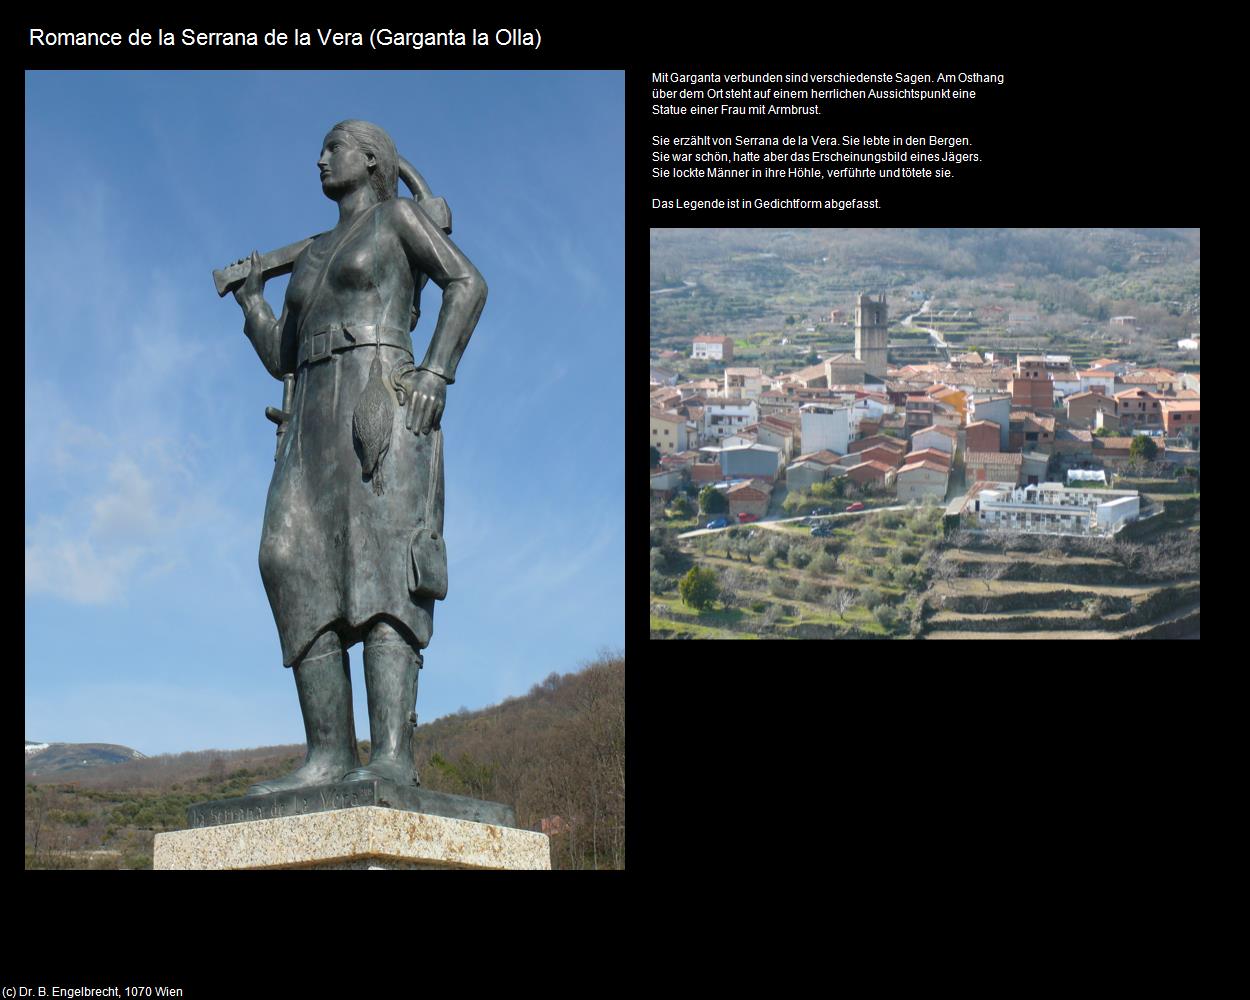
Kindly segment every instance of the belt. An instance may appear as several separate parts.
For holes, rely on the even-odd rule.
[[[377,345],[398,348],[412,356],[411,338],[408,332],[399,328],[383,327],[372,325],[352,325],[331,328],[314,334],[304,339],[299,346],[297,368],[307,364],[311,365],[329,358],[334,354],[356,347]]]

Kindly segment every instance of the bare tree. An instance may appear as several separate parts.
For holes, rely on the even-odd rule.
[[[936,582],[950,582],[959,577],[961,564],[948,553],[943,553],[931,561],[930,568],[932,580]]]
[[[984,533],[984,537],[991,547],[1001,550],[1005,552],[1010,544],[1016,540],[1016,535],[1012,532],[1001,526],[996,526],[991,528]]]
[[[845,612],[859,602],[859,594],[853,590],[836,588],[831,591],[826,600],[830,607],[837,612],[841,620],[845,621]]]
[[[957,548],[967,548],[971,547],[976,539],[976,534],[968,529],[960,527],[954,532],[950,540],[953,546]]]
[[[978,565],[975,576],[985,584],[987,593],[992,592],[991,583],[1001,578],[1007,572],[1008,564],[994,561],[987,561]]]

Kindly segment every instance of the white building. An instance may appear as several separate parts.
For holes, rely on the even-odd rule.
[[[1097,527],[1101,531],[1112,534],[1121,525],[1137,519],[1140,509],[1139,498],[1135,493],[1131,496],[1125,496],[1100,504],[1096,508]]]
[[[847,454],[850,437],[850,418],[851,408],[847,406],[836,406],[818,403],[810,403],[801,407],[801,448],[808,453],[827,449],[841,455]]]
[[[726,336],[699,335],[694,338],[692,346],[692,357],[698,359],[706,359],[723,361],[732,359],[733,349],[733,339]]]
[[[1052,373],[1052,383],[1054,392],[1057,399],[1082,391],[1082,379],[1078,373],[1072,371]]]
[[[952,428],[931,426],[915,432],[912,436],[912,451],[920,451],[926,449],[932,449],[942,451],[949,455],[953,455],[957,441],[957,434]]]
[[[758,407],[754,400],[709,400],[705,403],[703,418],[703,439],[717,442],[747,426],[758,422]]]
[[[1080,385],[1080,391],[1093,391],[1095,387],[1101,387],[1106,396],[1112,397],[1116,390],[1116,373],[1109,370],[1087,370],[1079,373]]]
[[[1181,339],[1177,343],[1179,348],[1183,350],[1200,350],[1200,340],[1197,338]]]
[[[1113,534],[1124,524],[1137,518],[1140,510],[1138,492],[1097,489],[1067,488],[1058,483],[1044,483],[1039,485],[1009,488],[1002,484],[977,492],[965,505],[963,513],[978,528],[1006,528],[1010,530],[1056,534]]]
[[[850,427],[852,435],[858,435],[861,422],[865,419],[879,421],[884,415],[895,412],[893,405],[871,396],[855,399],[851,402]]]

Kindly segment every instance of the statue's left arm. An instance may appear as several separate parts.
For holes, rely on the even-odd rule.
[[[438,426],[445,396],[445,386],[454,383],[457,366],[484,306],[487,294],[487,285],[475,267],[430,218],[408,199],[395,199],[393,209],[396,229],[412,269],[425,274],[442,290],[442,301],[436,325],[413,387],[413,405],[409,412],[408,426],[419,433]]]

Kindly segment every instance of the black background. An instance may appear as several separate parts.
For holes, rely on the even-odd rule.
[[[856,17],[832,8],[757,10],[749,23],[725,24],[726,13],[709,7],[705,22],[675,21],[667,10],[584,11],[558,19],[496,18],[497,25],[539,23],[544,34],[541,50],[248,51],[225,49],[30,50],[21,31],[17,64],[27,68],[622,69],[626,71],[626,432],[587,462],[624,460],[627,468],[627,632],[631,653],[628,720],[631,871],[698,880],[839,876],[843,890],[878,880],[884,887],[912,869],[916,879],[957,871],[976,881],[990,863],[1012,872],[1046,839],[1051,848],[1034,872],[1050,872],[1057,856],[1086,864],[1078,848],[1097,830],[1098,856],[1122,859],[1173,826],[1158,804],[1172,802],[1193,816],[1191,761],[1213,753],[1210,740],[1187,737],[1208,721],[1201,695],[1186,678],[1198,651],[1167,655],[1167,647],[1087,654],[1084,647],[959,646],[940,655],[923,646],[854,644],[662,643],[648,641],[640,405],[648,311],[648,231],[653,226],[1101,226],[1200,223],[1206,203],[1227,190],[1231,155],[1221,148],[1235,121],[1215,113],[1213,66],[1196,28],[1183,25],[1098,26],[1088,13],[1024,7],[981,15],[918,18],[903,8],[881,6]],[[650,116],[652,72],[790,71],[1004,72],[1007,87],[979,85],[976,102],[841,106],[836,116],[776,118],[785,131],[969,135],[986,163],[953,181],[824,186],[799,185],[802,197],[882,197],[878,211],[711,213],[651,212],[650,199],[679,189],[650,181],[650,136],[660,130],[706,131],[711,123]],[[190,12],[145,19],[113,14],[36,22],[49,29],[128,31],[139,24],[234,30],[294,24],[293,18],[242,15],[224,21]],[[392,22],[396,28],[432,30],[488,20],[471,14],[402,17],[349,13],[332,19],[338,29]],[[716,119],[733,133],[758,134],[759,119]],[[297,19],[308,27],[331,20],[305,13]]]

